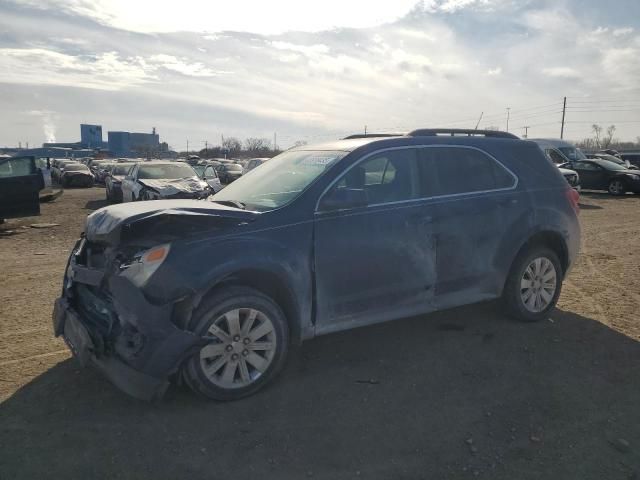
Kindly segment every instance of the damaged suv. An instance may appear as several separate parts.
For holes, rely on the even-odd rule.
[[[557,302],[562,283],[579,249],[578,194],[535,144],[503,132],[418,130],[402,136],[353,138],[315,147],[305,146],[285,152],[247,174],[206,201],[172,200],[109,206],[92,213],[68,261],[61,298],[56,301],[53,318],[55,335],[62,335],[80,363],[97,365],[119,388],[140,399],[154,399],[162,395],[173,378],[210,398],[229,401],[254,393],[274,378],[284,365],[289,345],[318,335],[501,297],[509,314],[526,322],[544,319]]]

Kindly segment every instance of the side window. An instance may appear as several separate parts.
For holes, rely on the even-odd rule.
[[[35,173],[35,163],[32,157],[22,157],[18,158],[11,158],[1,162],[0,165],[0,177],[12,177],[27,176]]]
[[[337,184],[335,188],[364,189],[367,193],[368,204],[379,204],[420,198],[416,149],[399,149],[381,153],[356,165],[349,170]]]
[[[560,153],[553,149],[547,149],[546,151],[549,157],[554,163],[559,164],[564,163],[567,161]]]
[[[455,147],[434,147],[432,154],[434,158],[434,166],[437,173],[437,195],[446,195],[484,191],[514,187],[515,180],[511,174],[499,163],[484,153],[474,149]]]
[[[573,165],[574,169],[581,170],[585,170],[594,171],[599,169],[597,166],[591,163],[587,162],[574,162]]]
[[[127,174],[128,177],[134,178],[135,174],[135,171],[137,167],[137,165],[132,165],[129,170]]]

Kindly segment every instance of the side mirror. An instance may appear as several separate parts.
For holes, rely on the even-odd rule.
[[[366,206],[368,203],[367,192],[363,189],[337,188],[327,194],[321,201],[319,207],[319,211],[329,211],[349,209]]]

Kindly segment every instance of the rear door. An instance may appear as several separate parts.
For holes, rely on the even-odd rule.
[[[485,152],[474,147],[460,146],[431,146],[423,149],[425,161],[434,177],[435,200],[433,217],[437,254],[435,299],[436,305],[440,308],[491,298],[500,287],[501,272],[497,270],[496,259],[500,254],[500,244],[510,226],[514,224],[526,208],[526,199],[516,190],[517,178],[499,162]]]
[[[39,215],[40,211],[39,196],[39,191],[44,188],[44,181],[42,173],[37,167],[35,157],[30,156],[26,157],[16,157],[0,159],[0,218],[13,218]]]

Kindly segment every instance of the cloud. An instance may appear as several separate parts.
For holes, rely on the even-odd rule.
[[[613,30],[613,35],[616,37],[623,36],[631,34],[634,30],[632,27],[624,27],[622,28],[618,28]]]
[[[144,60],[137,58],[120,58],[116,52],[108,52],[92,55],[74,56],[54,51],[37,48],[18,49],[14,48],[0,48],[0,70],[4,71],[0,78],[0,82],[7,83],[21,83],[55,85],[63,85],[108,90],[115,90],[144,83],[155,79],[147,70]]]
[[[578,78],[582,75],[578,71],[573,68],[569,67],[564,67],[560,66],[558,67],[550,67],[542,69],[543,74],[550,76],[550,77],[565,78],[569,79],[574,78]]]
[[[202,15],[213,4],[186,0],[178,6],[155,3],[147,18],[140,13],[145,1],[131,3],[128,14],[115,2],[39,0],[28,1],[6,0],[0,7],[0,70],[0,97],[5,115],[0,116],[0,143],[26,139],[25,131],[39,142],[52,135],[43,131],[43,115],[25,115],[26,110],[55,112],[53,133],[57,139],[74,140],[79,122],[103,123],[106,129],[148,129],[155,125],[169,143],[178,144],[186,138],[214,139],[220,134],[241,136],[269,136],[278,128],[279,143],[330,139],[369,126],[370,130],[401,131],[425,125],[473,127],[482,111],[484,123],[504,127],[506,106],[512,107],[511,129],[531,125],[530,136],[557,135],[558,108],[535,109],[542,105],[556,105],[564,95],[572,97],[640,99],[640,37],[634,15],[615,22],[597,0],[526,0],[426,0],[414,8],[415,1],[390,3],[377,13],[378,0],[371,4],[329,1],[326,5],[291,2],[291,18],[278,14],[284,3],[235,2],[218,17]],[[176,33],[143,33],[171,22],[158,16],[175,16],[174,28],[189,27]],[[619,124],[619,137],[635,137],[634,123]],[[638,120],[638,112],[618,113],[610,120]],[[567,124],[569,138],[582,135],[581,124]],[[573,112],[570,121],[591,121],[590,113]],[[195,5],[192,24],[186,25],[184,12]],[[621,0],[632,14],[636,0]],[[317,13],[325,5],[328,13]],[[242,20],[234,12],[242,10]]]
[[[174,56],[162,54],[157,54],[151,56],[148,60],[151,65],[162,67],[186,76],[199,77],[214,77],[220,75],[229,74],[234,72],[212,70],[212,69],[199,62],[190,62],[184,59],[179,59]]]

